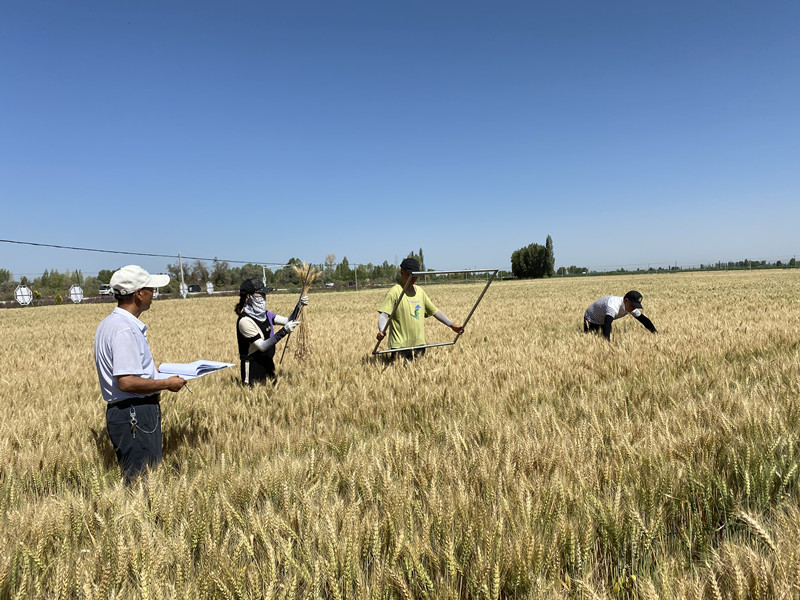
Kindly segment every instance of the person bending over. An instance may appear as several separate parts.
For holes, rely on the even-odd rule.
[[[255,383],[262,383],[269,379],[274,383],[276,379],[274,359],[276,344],[298,326],[297,317],[301,306],[308,305],[308,296],[303,296],[289,317],[284,317],[267,310],[265,297],[268,290],[260,279],[254,278],[243,282],[240,287],[240,298],[234,310],[238,317],[236,330],[238,347],[241,362],[241,380],[242,384],[251,386]],[[284,326],[276,332],[273,328],[275,324]]]
[[[588,307],[584,316],[584,332],[601,333],[606,339],[610,340],[613,321],[631,314],[653,334],[657,333],[655,326],[641,311],[642,306],[641,302],[642,296],[639,292],[631,290],[622,297],[614,296],[606,296],[597,300]]]

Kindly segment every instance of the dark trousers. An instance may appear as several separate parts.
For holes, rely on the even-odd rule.
[[[257,353],[249,358],[242,358],[240,369],[242,383],[251,386],[257,383],[264,383],[268,380],[272,380],[273,385],[276,381],[276,368],[274,362],[275,346],[263,353]]]
[[[162,458],[162,435],[159,393],[146,397],[119,401],[108,405],[106,416],[108,434],[113,446],[126,483],[130,484],[148,467],[154,467],[160,463]]]
[[[398,356],[401,357],[407,361],[413,361],[414,358],[424,356],[426,349],[424,348],[418,348],[420,349],[408,350],[404,350],[396,352],[390,353],[390,361],[394,361]]]
[[[589,332],[602,334],[603,325],[599,325],[591,322],[584,318],[584,332],[589,334]]]

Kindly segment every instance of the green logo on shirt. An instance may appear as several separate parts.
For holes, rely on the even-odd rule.
[[[412,315],[414,319],[419,319],[420,304],[417,304],[414,309],[414,311]]]

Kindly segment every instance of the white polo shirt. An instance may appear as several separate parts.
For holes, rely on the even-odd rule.
[[[124,392],[119,388],[118,377],[124,375],[134,375],[150,379],[156,379],[156,369],[146,336],[147,326],[129,312],[118,307],[101,322],[96,331],[94,347],[96,366],[103,398],[108,402],[132,398],[144,397],[148,395]]]
[[[594,324],[599,325],[603,325],[607,314],[615,319],[623,317],[629,314],[624,305],[624,297],[612,296],[606,296],[599,299],[589,306],[585,313],[585,319]],[[643,313],[638,309],[634,309],[631,313],[637,318]]]

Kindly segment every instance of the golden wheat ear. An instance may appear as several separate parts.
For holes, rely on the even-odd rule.
[[[304,290],[308,290],[311,284],[317,280],[321,273],[321,271],[315,267],[306,263],[302,263],[302,265],[292,265],[292,271],[299,279]]]

